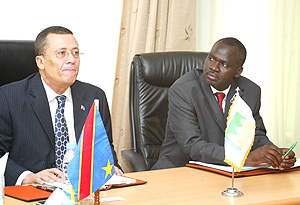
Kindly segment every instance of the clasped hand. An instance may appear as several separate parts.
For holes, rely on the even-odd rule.
[[[31,184],[33,183],[44,184],[44,182],[50,182],[48,183],[58,182],[62,182],[63,172],[56,168],[49,168],[51,169],[46,169],[41,171],[37,173],[33,173],[26,175],[24,179],[23,180],[22,184]]]
[[[285,158],[284,155],[288,150],[287,148],[278,148],[275,146],[268,145],[264,145],[264,146],[258,148],[250,152],[245,162],[245,165],[256,166],[262,163],[266,163],[273,167],[274,168],[280,168],[287,169],[292,167],[296,161],[295,154],[292,150]]]

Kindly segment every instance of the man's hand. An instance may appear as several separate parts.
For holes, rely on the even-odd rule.
[[[296,161],[295,154],[292,150],[286,157],[282,156],[283,161],[282,162],[280,165],[281,168],[287,169],[292,167]],[[284,155],[288,150],[288,148],[280,148],[280,149],[283,154]]]
[[[266,163],[275,168],[280,168],[282,164],[282,161],[283,151],[275,146],[268,145],[264,145],[264,146],[258,148],[253,151],[250,152],[245,162],[245,165],[256,166],[262,163]],[[285,165],[284,165],[285,167],[287,166]]]
[[[124,176],[124,174],[118,167],[114,166],[115,170],[115,174],[119,176]]]
[[[35,183],[44,184],[44,182],[49,182],[51,183],[56,182],[60,182],[62,181],[63,173],[59,170],[56,168],[53,168],[49,169],[43,170],[37,173],[33,173],[26,175],[22,182],[22,185]]]

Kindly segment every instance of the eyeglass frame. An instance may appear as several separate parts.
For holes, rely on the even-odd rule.
[[[38,54],[44,56],[50,55],[54,55],[59,59],[63,59],[67,57],[71,54],[73,57],[77,59],[78,58],[85,53],[79,53],[79,49],[75,48],[70,51],[65,49],[61,49],[56,52],[57,53],[49,54]],[[60,55],[64,55],[63,56],[59,56],[62,52],[65,53]],[[74,53],[75,52],[77,53]]]

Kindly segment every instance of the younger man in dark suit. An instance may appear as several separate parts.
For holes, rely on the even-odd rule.
[[[276,147],[267,137],[263,121],[259,113],[261,93],[260,87],[248,79],[241,76],[243,69],[243,64],[246,58],[246,50],[243,44],[235,38],[225,38],[216,42],[213,46],[205,61],[203,70],[197,69],[191,71],[183,76],[174,83],[169,91],[169,108],[165,139],[163,143],[162,148],[158,162],[154,165],[153,169],[157,169],[177,167],[183,166],[191,160],[220,164],[226,164],[224,161],[225,155],[224,146],[224,142],[226,123],[229,109],[231,105],[230,101],[234,96],[236,88],[240,88],[239,94],[251,109],[254,118],[256,122],[255,139],[252,149],[247,158],[244,164],[255,166],[263,163],[267,163],[274,167],[289,168],[293,166],[295,162],[294,154],[292,151],[287,157],[283,158],[283,155],[288,149]],[[224,92],[225,98],[219,104],[215,95],[217,92]]]
[[[116,174],[123,175],[117,159],[113,144],[110,113],[105,94],[101,89],[92,85],[76,80],[79,70],[80,59],[79,52],[79,47],[77,42],[71,31],[63,27],[54,26],[46,29],[39,33],[35,41],[36,61],[39,71],[23,80],[0,87],[0,156],[9,151],[9,158],[7,163],[5,175],[6,185],[25,184],[51,182],[61,182],[62,171],[58,169],[61,166],[60,149],[64,155],[66,141],[78,142],[82,129],[90,108],[95,99],[99,99],[99,110],[110,142],[114,160]],[[58,139],[60,137],[55,124],[59,101],[56,96],[62,97],[64,102],[64,116],[67,123],[67,130],[66,134],[62,139],[62,144]]]

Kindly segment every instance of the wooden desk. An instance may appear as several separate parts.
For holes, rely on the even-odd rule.
[[[101,203],[106,205],[115,204],[170,204],[276,204],[300,204],[300,171],[276,174],[271,174],[256,176],[237,178],[235,180],[235,187],[244,193],[244,197],[239,197],[233,198],[222,196],[221,192],[231,187],[231,178],[222,175],[187,167],[177,168],[161,170],[140,172],[131,173],[127,173],[126,176],[140,179],[147,180],[147,184],[135,186],[119,188],[114,188],[110,190],[101,192],[101,198],[113,197],[120,196],[127,200],[122,201],[108,202]],[[18,204],[22,204],[21,201],[5,197],[5,205]]]

